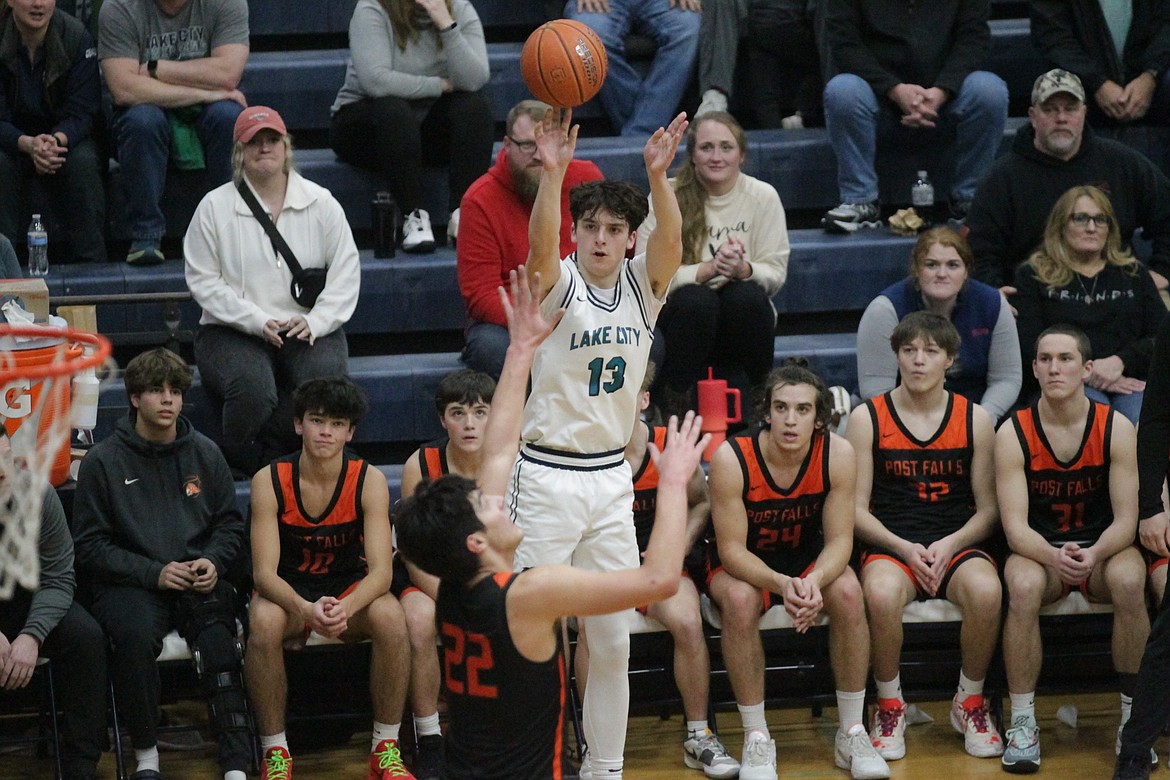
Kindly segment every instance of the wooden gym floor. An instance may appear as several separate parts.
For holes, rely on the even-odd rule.
[[[1062,780],[1108,780],[1112,775],[1114,739],[1118,722],[1118,698],[1116,694],[1041,697],[1036,704],[1042,730],[1042,774]],[[890,764],[894,780],[927,780],[1005,777],[998,760],[970,758],[963,752],[961,739],[948,725],[949,702],[920,702],[920,708],[935,719],[933,723],[911,726],[907,732],[908,757]],[[836,727],[835,710],[828,708],[822,718],[814,718],[809,710],[779,709],[768,711],[769,725],[777,741],[779,778],[826,779],[840,780],[848,775],[833,765],[833,739]],[[632,718],[628,733],[625,777],[629,780],[702,780],[701,772],[684,769],[681,759],[682,720],[678,715],[665,721],[653,716]],[[349,780],[364,776],[369,734],[358,732],[346,745],[294,756],[296,780]],[[216,780],[221,777],[216,768],[213,743],[195,752],[162,752],[161,769],[166,780]],[[0,756],[0,780],[26,780],[52,777],[52,761],[8,754]],[[717,716],[725,743],[738,756],[742,735],[736,713],[728,711]],[[205,724],[205,712],[200,705],[183,704],[170,711],[199,725]],[[1058,723],[1055,716],[1058,706],[1072,704],[1078,709],[1077,729]],[[99,778],[109,780],[115,777],[113,757],[105,753],[99,767]],[[1157,748],[1163,765],[1167,760],[1165,740],[1160,740]],[[1161,766],[1153,777],[1165,776]]]

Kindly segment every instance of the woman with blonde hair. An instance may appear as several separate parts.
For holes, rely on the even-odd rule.
[[[1092,350],[1092,371],[1086,382],[1086,396],[1111,405],[1136,424],[1138,418],[1155,335],[1167,311],[1145,266],[1122,248],[1117,219],[1108,196],[1099,188],[1087,185],[1071,188],[1054,205],[1047,220],[1042,244],[1016,272],[1015,285],[1018,291],[1010,300],[1018,313],[1017,323],[1023,360],[1030,363],[1035,355],[1035,343],[1040,333],[1050,325],[1065,324],[1077,327],[1088,336]],[[1037,381],[1029,376],[1021,399],[1028,402],[1038,391]]]
[[[912,251],[908,276],[884,289],[867,307],[858,326],[857,362],[860,395],[867,399],[892,390],[898,382],[897,356],[889,349],[889,339],[899,321],[913,311],[927,311],[947,317],[958,330],[961,341],[956,359],[946,375],[946,388],[980,404],[996,420],[1003,418],[1016,402],[1021,386],[1021,361],[1015,318],[997,289],[969,277],[975,259],[965,238],[947,226],[933,227],[920,235]]]
[[[683,262],[671,283],[666,304],[658,318],[658,333],[665,342],[664,352],[656,345],[652,357],[661,368],[652,394],[666,415],[694,407],[694,383],[706,377],[708,367],[746,395],[752,387],[761,387],[773,363],[776,313],[771,300],[785,282],[790,249],[784,210],[775,187],[742,172],[747,150],[744,130],[729,113],[712,111],[698,116],[687,131],[686,158],[672,182],[683,218]],[[639,228],[638,241],[643,245],[657,221],[653,209]]]
[[[341,160],[381,175],[404,216],[402,248],[409,252],[432,252],[436,244],[428,212],[423,207],[423,164],[448,166],[448,204],[453,220],[464,192],[490,166],[494,129],[490,105],[483,90],[490,76],[483,26],[470,0],[358,0],[349,27],[350,56],[344,82],[332,107],[330,144]]]

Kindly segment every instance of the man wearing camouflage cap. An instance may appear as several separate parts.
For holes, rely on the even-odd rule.
[[[1109,194],[1118,220],[1122,241],[1127,243],[1138,227],[1154,245],[1147,264],[1159,289],[1165,290],[1170,276],[1170,181],[1146,156],[1119,142],[1096,136],[1086,124],[1085,90],[1076,75],[1056,68],[1040,76],[1034,83],[1029,111],[1030,124],[1018,130],[1010,151],[997,159],[978,188],[967,219],[968,239],[975,256],[974,277],[1000,288],[1011,283],[1015,268],[1039,245],[1051,207],[1062,194],[1075,185],[1093,184]]]

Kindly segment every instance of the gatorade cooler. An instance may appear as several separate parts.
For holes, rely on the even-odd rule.
[[[69,442],[70,427],[65,427],[63,435],[55,441],[51,440],[54,422],[63,416],[69,418],[71,399],[70,386],[71,374],[47,380],[32,380],[17,377],[0,389],[0,417],[8,434],[12,438],[15,449],[47,448],[44,452],[53,459],[48,478],[53,486],[59,486],[69,478],[70,453]],[[0,341],[0,348],[5,354],[4,358],[17,374],[21,368],[45,365],[62,360],[76,360],[82,356],[83,345],[75,343],[63,348],[63,339],[51,337],[42,339],[20,340],[7,337]],[[24,424],[31,419],[37,419],[36,426]]]

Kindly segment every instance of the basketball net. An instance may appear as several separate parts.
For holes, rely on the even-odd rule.
[[[9,436],[0,440],[0,600],[8,600],[17,585],[32,591],[40,585],[39,540],[43,502],[48,490],[69,478],[70,432],[76,411],[71,399],[96,402],[95,369],[110,359],[111,345],[105,337],[61,327],[0,325],[0,422]],[[91,385],[79,385],[80,393],[71,393],[74,378],[88,373]]]

